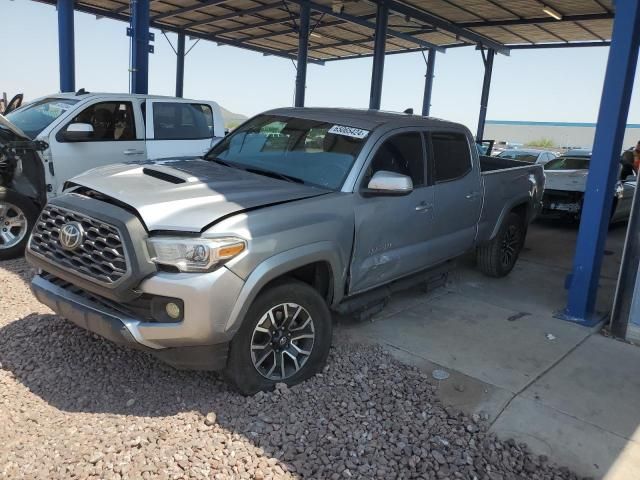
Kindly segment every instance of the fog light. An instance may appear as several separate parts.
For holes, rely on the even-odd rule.
[[[166,304],[165,309],[167,315],[173,319],[179,319],[181,315],[180,307],[176,303],[170,302]]]

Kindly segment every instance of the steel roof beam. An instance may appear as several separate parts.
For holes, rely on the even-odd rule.
[[[217,5],[226,2],[230,0],[206,0],[194,5],[190,6],[181,8],[167,12],[158,14],[151,17],[151,20],[157,21],[162,19],[171,17],[198,10],[207,7]]]
[[[252,36],[250,38],[253,40],[257,40],[277,36],[292,34],[297,34],[297,29],[293,28],[277,32],[269,32],[269,33]],[[342,20],[334,20],[336,21],[325,22],[318,25],[314,28],[319,29],[334,26],[339,26],[350,23]],[[375,14],[372,14],[361,17],[366,19],[375,18]],[[321,33],[318,34],[322,35]]]
[[[264,5],[260,5],[244,10],[233,11],[227,14],[219,16],[212,16],[208,19],[196,21],[183,25],[183,28],[190,28],[225,20],[234,19],[238,17],[250,16],[263,11],[274,9],[280,10],[280,5],[276,4],[266,4]]]
[[[539,49],[569,48],[601,47],[610,46],[611,41],[588,41],[586,42],[579,42],[557,43],[550,43],[523,45],[511,45],[508,47],[512,50]]]
[[[240,32],[253,29],[266,27],[280,24],[292,22],[292,17],[288,16],[276,19],[267,20],[253,24],[243,24],[236,27],[225,29],[219,30],[213,33],[216,35],[223,35]],[[250,35],[247,39],[248,40],[253,38]]]
[[[345,57],[340,57],[330,58],[323,60],[324,63],[345,60],[369,58],[373,56],[372,52],[371,54],[355,54],[351,56]],[[386,51],[386,55],[392,55],[410,53],[423,52],[429,49],[421,48],[414,48],[410,49],[406,49],[391,51]],[[447,49],[452,48],[467,46],[473,46],[472,44],[464,43],[459,44],[447,44],[442,46]]]
[[[509,55],[509,49],[500,43],[484,36],[476,33],[442,18],[417,8],[400,3],[395,0],[367,0],[373,3],[385,2],[391,10],[422,22],[427,23],[438,29],[444,30],[454,34],[464,40],[483,45],[488,48],[492,49],[501,54]]]
[[[346,21],[358,25],[371,29],[375,31],[376,27],[375,23],[363,19],[357,16],[344,13],[335,13],[332,8],[328,6],[318,4],[313,2],[309,2],[311,9]],[[445,49],[442,47],[423,40],[412,37],[412,36],[394,29],[387,29],[388,34],[395,37],[421,46],[427,48],[435,48],[437,51],[445,53]],[[288,0],[299,5],[303,0]]]
[[[349,40],[347,41],[343,40],[336,42],[328,44],[320,44],[309,46],[309,50],[319,50],[331,48],[337,48],[351,46],[359,46],[364,45],[370,43],[374,41],[374,35],[366,36],[363,34],[361,35],[367,38],[356,40]],[[297,51],[296,49],[285,50],[285,53],[293,53]],[[407,32],[407,34],[415,34],[416,30],[411,32]],[[421,30],[417,33],[430,33]],[[387,34],[387,40],[389,41],[390,36]],[[431,33],[436,30],[430,30]]]
[[[570,22],[596,20],[610,20],[614,18],[614,15],[609,13],[598,13],[598,14],[564,15],[561,21],[551,17],[527,18],[477,22],[470,22],[453,24],[461,28],[475,28],[503,26],[534,25],[538,24],[553,23]]]

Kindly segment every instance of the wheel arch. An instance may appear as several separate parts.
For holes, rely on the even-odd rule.
[[[526,197],[526,199],[522,198],[514,200],[504,206],[488,240],[489,242],[497,236],[504,221],[510,213],[516,213],[521,217],[526,228],[531,218],[533,210],[530,197]]]
[[[339,286],[343,285],[344,267],[331,242],[319,242],[312,244],[286,251],[269,258],[256,267],[247,279],[237,299],[236,303],[228,320],[225,330],[233,333],[239,328],[242,321],[251,304],[261,291],[288,278],[293,278],[308,284],[315,288],[326,301],[328,305],[336,304],[342,299],[343,291]]]

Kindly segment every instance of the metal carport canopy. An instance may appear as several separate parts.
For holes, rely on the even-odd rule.
[[[608,45],[611,35],[614,8],[612,0],[462,0],[414,0],[410,1],[385,0],[389,15],[386,33],[386,55],[434,48],[439,50],[468,45],[480,45],[508,55],[509,49],[559,47],[590,45]],[[300,5],[304,0],[149,0],[151,27],[259,52],[293,59],[297,59]],[[310,7],[310,31],[307,61],[315,63],[373,55],[377,4],[384,0],[358,0],[354,1],[315,0],[307,2]],[[77,11],[130,22],[130,3],[124,0],[75,0],[74,7]],[[553,18],[542,9],[552,10],[560,19]],[[55,5],[57,0],[36,0]]]

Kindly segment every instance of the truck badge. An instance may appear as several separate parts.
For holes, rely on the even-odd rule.
[[[71,223],[64,224],[60,230],[59,239],[60,245],[66,250],[74,250],[80,246],[83,242],[84,238],[84,232],[82,226],[77,222],[71,222]]]

